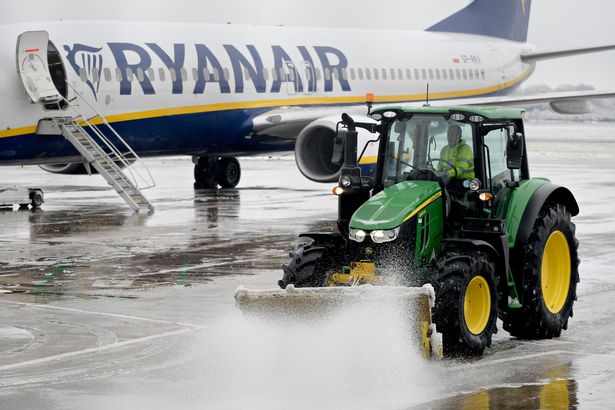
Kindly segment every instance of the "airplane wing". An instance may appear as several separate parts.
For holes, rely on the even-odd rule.
[[[343,107],[295,107],[291,106],[274,109],[253,118],[253,131],[257,134],[265,134],[282,138],[293,139],[297,137],[303,128],[312,122],[325,117],[338,116],[343,112],[356,115],[366,115],[367,110],[365,103]],[[430,101],[430,105],[434,106],[453,105],[482,105],[519,106],[543,103],[549,103],[553,105],[580,102],[594,99],[615,98],[615,90],[591,90],[587,91],[575,91],[544,93],[533,95],[481,97],[473,98],[447,99]],[[377,104],[373,106],[393,105],[398,106],[417,106],[424,105],[423,101],[417,102]]]
[[[537,61],[570,56],[580,54],[584,54],[588,53],[605,51],[615,49],[615,44],[608,44],[610,45],[605,45],[590,47],[570,49],[564,49],[544,51],[539,52],[522,54],[520,59],[525,62],[533,62]]]
[[[517,96],[513,95],[505,96],[486,97],[437,100],[429,103],[432,105],[498,105],[504,106],[517,105],[526,105],[544,103],[556,103],[585,101],[595,99],[615,98],[615,90],[590,90],[586,91],[573,91],[544,93],[532,95],[521,95]]]

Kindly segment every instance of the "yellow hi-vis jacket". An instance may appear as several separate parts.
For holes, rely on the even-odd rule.
[[[438,170],[447,170],[450,177],[454,177],[462,179],[471,179],[475,177],[474,170],[473,155],[472,150],[469,145],[468,146],[464,140],[461,140],[454,148],[447,145],[442,149],[440,159],[453,165],[457,171],[457,175],[455,175],[455,170],[446,166],[445,164],[439,162]]]

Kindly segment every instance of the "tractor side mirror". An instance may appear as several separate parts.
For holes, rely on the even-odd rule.
[[[346,130],[338,130],[335,137],[334,136],[332,156],[331,160],[332,164],[342,165],[344,157],[344,150],[346,134]]]
[[[521,168],[523,155],[523,134],[516,131],[516,127],[513,125],[509,125],[507,128],[507,145],[506,149],[507,159],[507,168],[512,170]]]

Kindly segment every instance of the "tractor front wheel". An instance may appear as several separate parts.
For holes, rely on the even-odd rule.
[[[576,298],[576,285],[579,280],[578,269],[579,260],[577,251],[578,242],[575,236],[575,226],[571,221],[571,215],[563,205],[547,205],[541,210],[525,248],[525,262],[522,301],[523,307],[519,309],[510,309],[503,313],[504,329],[514,336],[526,339],[539,339],[559,337],[562,329],[567,329],[568,318],[572,316],[573,303]]]
[[[293,251],[289,253],[289,258],[287,262],[282,265],[283,271],[283,278],[278,281],[278,285],[284,289],[291,284],[297,287],[322,287],[326,286],[327,272],[334,264],[334,259],[332,250],[326,245],[315,241],[310,244],[298,244]]]
[[[433,310],[433,321],[443,336],[444,350],[448,356],[472,356],[482,354],[485,348],[491,344],[492,334],[498,330],[496,326],[498,301],[497,286],[497,279],[495,275],[495,267],[486,254],[481,252],[458,252],[448,252],[438,265],[437,274],[431,281],[436,293],[435,306]]]

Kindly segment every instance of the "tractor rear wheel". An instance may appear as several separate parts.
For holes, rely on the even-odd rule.
[[[443,259],[438,263],[437,276],[430,281],[434,287],[436,295],[435,305],[433,311],[433,321],[443,336],[444,350],[448,356],[471,356],[483,354],[484,348],[491,345],[492,334],[498,330],[496,324],[498,308],[497,280],[494,263],[489,261],[488,256],[482,252],[466,252],[457,251],[447,253]]]
[[[289,253],[289,258],[287,262],[282,265],[283,271],[283,278],[278,281],[278,285],[284,289],[291,284],[297,287],[322,287],[326,286],[327,271],[332,267],[334,258],[330,248],[325,245],[315,241],[310,244],[298,244],[293,251]]]
[[[519,309],[510,309],[503,313],[504,329],[514,336],[527,339],[539,339],[559,337],[562,330],[567,328],[568,318],[572,316],[573,303],[576,299],[576,287],[579,280],[578,269],[579,260],[577,251],[578,242],[575,236],[575,225],[571,221],[571,215],[563,205],[546,205],[540,212],[525,248],[525,263],[522,296],[523,307]]]

